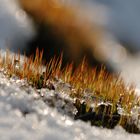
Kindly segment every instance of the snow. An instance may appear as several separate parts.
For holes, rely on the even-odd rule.
[[[88,0],[94,2],[95,2],[105,7],[107,12],[106,14],[108,18],[108,22],[105,25],[106,28],[120,41],[127,44],[129,48],[130,46],[135,52],[140,50],[140,15],[139,17],[140,9],[140,1],[138,0],[113,0]]]
[[[69,0],[65,3],[77,6],[80,10],[78,11],[85,11],[78,15],[85,16],[86,14],[87,18],[93,20],[93,22],[97,21],[97,23],[106,28],[115,36],[113,37],[105,31],[105,38],[101,41],[103,45],[102,49],[107,58],[107,60],[112,67],[117,71],[122,74],[122,75],[126,81],[134,82],[138,88],[140,88],[139,81],[140,78],[139,73],[139,57],[133,58],[127,55],[126,50],[116,41],[119,40],[130,41],[130,44],[136,43],[133,48],[138,49],[136,46],[140,46],[139,43],[140,23],[139,25],[140,20],[138,14],[140,1],[136,0],[134,2],[130,0],[124,1],[118,0],[114,2],[110,0],[87,0],[89,2],[82,0],[79,7],[79,0],[73,1]],[[35,33],[32,22],[23,10],[19,7],[18,0],[0,0],[0,48],[4,49],[8,47],[11,50],[17,51],[19,48],[22,53],[22,49],[27,51],[26,43],[31,39],[32,39]],[[128,7],[127,6],[132,8],[130,12]],[[127,17],[127,19],[123,18]]]
[[[110,139],[119,140],[127,138],[129,140],[133,139],[134,140],[138,140],[140,135],[128,134],[124,129],[119,126],[112,130],[108,129],[91,126],[89,123],[85,123],[81,121],[75,121],[64,113],[59,110],[60,105],[57,103],[57,109],[49,107],[38,95],[38,91],[33,88],[29,86],[26,80],[20,80],[15,76],[8,78],[0,71],[0,136],[1,140],[20,140],[18,139],[24,140],[28,139],[41,140],[60,140],[64,139],[71,140],[71,139],[78,140],[94,140],[92,139],[101,140],[107,140],[105,139],[112,140]],[[42,89],[41,93],[51,94],[54,91],[46,89]]]
[[[21,9],[18,4],[18,0],[0,0],[0,48],[8,48],[8,47],[12,50],[17,50],[18,47],[19,49],[19,43],[20,45],[20,49],[21,49],[25,48],[27,41],[28,41],[34,36],[35,32],[33,28],[33,26],[32,22],[28,17],[24,11],[22,10]]]
[[[38,95],[38,91],[33,88],[29,86],[26,80],[20,80],[16,77],[8,78],[0,71],[0,140],[26,140],[30,139],[39,140],[60,140],[64,139],[71,140],[94,140],[92,139],[101,140],[113,140],[121,140],[125,139],[132,140],[138,140],[140,137],[139,135],[130,134],[125,131],[122,127],[118,126],[113,130],[91,126],[89,123],[85,123],[79,120],[75,122],[72,118],[72,114],[75,109],[70,103],[70,109],[68,106],[62,111],[62,105],[67,103],[53,91],[48,89],[41,89],[40,93],[46,98],[42,98]],[[23,11],[19,8],[17,3],[13,0],[0,0],[0,48],[4,48],[9,43],[13,50],[19,48],[20,43],[20,48],[25,46],[27,41],[34,35],[34,31],[31,22]],[[49,101],[48,103],[49,98],[54,99],[51,103],[55,108],[50,107]],[[127,78],[126,68],[127,70],[128,65],[121,65],[125,67],[125,73]],[[133,68],[130,64],[131,69],[130,74]],[[47,102],[44,100],[43,99],[47,99]],[[131,35],[130,33],[126,35]],[[138,79],[137,74],[136,77]],[[137,73],[138,75],[138,68]]]

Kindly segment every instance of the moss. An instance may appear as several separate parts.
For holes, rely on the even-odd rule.
[[[71,98],[76,99],[75,106],[77,108],[78,112],[75,117],[75,119],[80,119],[86,121],[90,121],[92,125],[101,126],[109,128],[113,128],[117,125],[121,125],[123,127],[129,132],[139,133],[140,132],[133,120],[130,125],[129,121],[131,117],[131,111],[134,106],[140,107],[140,102],[139,97],[135,93],[135,88],[132,86],[127,87],[121,78],[117,75],[111,75],[106,73],[104,65],[101,70],[97,72],[96,68],[92,68],[87,65],[86,58],[84,58],[82,62],[76,70],[72,72],[73,68],[72,63],[67,65],[65,68],[61,69],[63,55],[57,58],[55,57],[50,60],[46,65],[46,69],[43,68],[42,63],[43,51],[39,51],[37,48],[35,57],[33,56],[28,58],[24,57],[23,63],[21,65],[19,54],[10,57],[9,52],[6,52],[5,58],[0,57],[1,61],[0,66],[6,70],[6,74],[9,76],[15,75],[22,79],[26,78],[29,83],[33,86],[38,89],[43,88],[55,89],[53,83],[49,83],[48,80],[52,81],[57,78],[61,79],[65,82],[70,83],[72,87],[68,93]],[[127,115],[119,114],[117,108],[119,104],[123,110],[124,109]],[[18,68],[16,63],[14,62],[18,62]],[[94,107],[92,106],[94,103]]]

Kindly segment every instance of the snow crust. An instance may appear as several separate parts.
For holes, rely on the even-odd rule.
[[[64,139],[71,140],[94,140],[92,139],[101,140],[107,140],[105,139],[112,140],[110,139],[118,140],[122,140],[126,138],[129,140],[139,140],[139,135],[128,134],[124,129],[118,126],[113,130],[95,127],[91,127],[90,124],[79,121],[75,121],[63,114],[63,115],[53,108],[51,108],[40,99],[37,94],[37,91],[28,85],[26,81],[20,80],[16,77],[13,77],[9,79],[3,74],[0,71],[0,140],[25,140],[29,139],[40,140],[60,140]],[[49,94],[49,92],[46,93]]]
[[[121,140],[125,139],[130,140],[138,140],[140,137],[140,135],[136,135],[127,133],[122,127],[118,126],[115,129],[111,130],[103,128],[91,127],[90,124],[79,121],[75,121],[70,118],[60,111],[61,110],[60,103],[57,102],[57,110],[48,106],[38,95],[36,90],[29,86],[25,80],[19,80],[16,76],[9,79],[0,71],[0,140],[26,140],[30,139],[39,140],[64,140],[62,139],[71,140],[113,140]],[[26,41],[32,37],[34,33],[31,22],[23,11],[19,7],[15,0],[0,0],[0,48],[5,48],[8,42],[13,49],[20,48],[20,49],[26,45]],[[123,28],[123,30],[120,27],[117,33],[118,37],[120,35],[120,31],[127,31],[135,34],[134,42],[139,43],[139,37],[138,39],[139,32],[131,31],[133,28],[127,28],[133,25],[132,22],[136,19],[139,21],[139,18],[135,17],[134,20],[131,16],[131,23],[124,19],[129,25],[124,27],[125,23],[121,22],[120,18],[113,21],[117,24],[112,25],[110,30],[114,31],[114,26],[118,25],[118,26]],[[130,39],[131,34],[124,32],[123,38],[127,34],[129,36],[125,39]],[[139,22],[134,23],[137,24],[135,30],[139,31]],[[53,91],[49,90],[43,94],[52,94]],[[112,14],[111,16],[116,14],[114,10]],[[131,15],[125,12],[122,17],[126,14]],[[138,77],[135,78],[139,79]],[[132,65],[129,66],[132,67]]]

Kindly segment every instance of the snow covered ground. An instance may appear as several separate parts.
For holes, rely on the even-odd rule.
[[[130,140],[138,140],[140,136],[132,134],[127,133],[124,129],[118,126],[113,130],[102,128],[95,127],[91,127],[90,124],[79,121],[75,121],[65,115],[63,115],[53,108],[51,108],[45,104],[41,98],[37,95],[37,91],[28,85],[25,80],[19,80],[16,76],[9,79],[0,71],[0,140],[26,140],[30,139],[39,140],[60,140],[64,139],[71,140],[94,140],[92,139],[101,140],[112,140],[110,139],[119,140],[127,139]]]
[[[110,139],[119,140],[127,139],[130,140],[138,140],[140,137],[140,135],[136,135],[127,133],[124,129],[119,126],[112,130],[95,127],[91,127],[90,124],[79,121],[75,121],[70,118],[62,113],[58,112],[60,106],[57,106],[57,110],[54,108],[50,108],[37,94],[38,91],[29,86],[26,82],[15,77],[9,79],[0,71],[0,140],[26,140],[30,139],[39,140],[60,140],[64,139],[71,140],[94,140],[92,139],[101,140],[112,140]],[[6,44],[10,44],[11,48],[19,48],[20,43],[20,48],[24,46],[27,40],[34,35],[34,32],[31,25],[31,21],[27,17],[25,13],[16,5],[15,0],[0,0],[0,48],[5,48]],[[121,65],[117,66],[122,70],[123,70],[122,75],[128,79],[128,75],[134,79],[130,81],[133,81],[139,84],[139,79],[140,79],[138,66],[140,58],[136,57],[128,61],[124,61]],[[129,28],[133,22],[130,22],[128,28],[120,25],[115,22],[120,28],[123,33],[123,37],[131,37],[131,30],[135,28]],[[139,22],[135,22],[137,29],[136,31],[139,33]],[[47,94],[51,93],[53,91],[48,91]],[[139,43],[139,37],[137,41],[133,41]],[[126,32],[124,32],[129,30],[130,34]],[[126,21],[128,20],[122,19]],[[125,29],[125,31],[121,29]],[[138,19],[138,17],[135,18]]]
[[[140,4],[139,0],[132,1],[130,0],[123,0],[125,1],[119,0],[115,1],[109,0],[88,0],[88,3],[83,0],[81,1],[85,3],[84,4],[80,6],[84,8],[89,12],[89,11],[92,13],[88,13],[90,18],[94,20],[98,19],[97,21],[114,35],[112,38],[113,41],[108,43],[104,45],[108,58],[108,60],[111,60],[112,66],[120,72],[121,72],[123,77],[128,81],[136,83],[137,87],[140,87],[139,81],[140,77],[139,72],[140,59],[139,54],[136,56],[132,57],[127,55],[124,49],[119,44],[119,42],[115,43],[114,41],[124,40],[124,42],[128,42],[133,45],[132,45],[134,50],[140,50],[140,25],[139,10]],[[26,50],[27,48],[25,47],[27,42],[35,35],[35,32],[31,21],[26,14],[19,6],[17,2],[19,0],[0,0],[0,48],[4,48],[8,47],[12,50]],[[75,1],[75,4],[77,1],[77,6],[79,2],[79,0]],[[69,3],[73,1],[69,0],[68,0]]]

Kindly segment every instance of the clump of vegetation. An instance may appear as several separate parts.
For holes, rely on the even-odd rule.
[[[43,62],[42,57],[43,59],[43,49],[41,52],[37,48],[35,56],[31,56],[28,58],[24,56],[23,60],[20,59],[20,53],[13,56],[12,57],[7,49],[5,57],[0,56],[0,68],[3,69],[10,78],[13,74],[17,76],[21,79],[26,79],[30,84],[36,88],[48,88],[48,80],[53,80],[57,78],[62,79],[66,83],[70,83],[72,86],[71,91],[72,92],[68,93],[71,98],[75,99],[75,105],[78,111],[74,119],[80,119],[86,121],[91,121],[91,125],[101,126],[109,128],[114,128],[118,123],[122,126],[129,132],[136,133],[140,133],[140,131],[135,122],[138,123],[140,114],[138,114],[138,120],[133,120],[132,115],[132,109],[140,106],[140,98],[135,94],[135,90],[134,86],[130,85],[131,86],[126,86],[123,80],[120,76],[113,74],[108,74],[105,70],[104,66],[98,71],[94,68],[89,67],[86,61],[86,56],[80,65],[73,72],[73,63],[68,64],[65,68],[60,67],[62,66],[63,53],[58,58],[54,57],[49,61],[51,62],[46,63],[46,68],[42,67]],[[119,108],[121,108],[123,113],[119,113]]]

